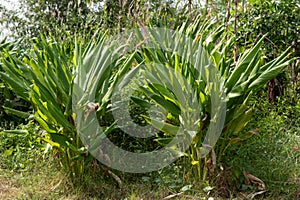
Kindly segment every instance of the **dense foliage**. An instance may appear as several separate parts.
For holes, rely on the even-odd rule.
[[[299,51],[300,33],[300,9],[299,2],[294,0],[278,1],[261,1],[257,0],[248,6],[246,11],[240,15],[239,32],[237,40],[241,47],[251,46],[253,41],[256,41],[259,36],[267,34],[267,35],[263,43],[263,48],[265,52],[266,59],[272,59],[289,47],[291,47],[291,57],[299,57],[300,55]],[[280,75],[269,83],[269,100],[273,102],[276,101],[276,97],[281,96],[285,93],[293,96],[291,103],[295,104],[298,98],[299,88],[298,79],[299,81],[299,58],[289,65],[289,67]]]

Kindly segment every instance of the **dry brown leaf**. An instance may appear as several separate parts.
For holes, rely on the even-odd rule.
[[[250,182],[254,184],[257,184],[258,186],[258,190],[262,191],[265,190],[265,183],[260,179],[249,173],[247,173],[244,169],[243,173],[245,177],[245,183],[246,185],[250,185]]]

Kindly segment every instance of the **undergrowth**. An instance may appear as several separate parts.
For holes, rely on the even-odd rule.
[[[228,187],[229,199],[240,199],[251,193],[255,194],[259,190],[255,184],[247,185],[243,176],[243,170],[262,180],[266,185],[265,192],[256,196],[257,199],[293,199],[299,197],[300,179],[300,125],[298,121],[300,114],[300,106],[299,102],[293,105],[289,102],[288,98],[278,100],[275,106],[259,97],[252,101],[255,111],[253,118],[244,130],[259,130],[255,136],[241,144],[230,147],[227,152],[222,164],[226,167],[219,175],[231,180],[234,185],[225,185],[221,179],[216,179],[220,184],[208,183],[199,187],[196,182],[186,182],[180,160],[159,171],[145,174],[130,174],[112,170],[122,181],[121,187],[108,172],[106,167],[95,161],[89,166],[85,176],[73,186],[70,181],[60,170],[59,161],[47,149],[47,145],[39,139],[40,128],[31,120],[25,125],[19,125],[18,129],[27,130],[28,134],[0,134],[1,139],[0,148],[0,199],[160,199],[167,197],[182,199],[198,198],[203,199],[213,196],[217,199],[225,199],[217,191],[222,187]],[[226,174],[227,167],[230,173]]]
[[[243,170],[261,179],[266,185],[264,197],[272,198],[291,199],[299,197],[300,179],[300,126],[299,122],[300,112],[300,101],[295,104],[292,104],[289,97],[283,98],[278,98],[276,104],[272,104],[268,102],[267,97],[265,101],[261,97],[253,100],[255,111],[253,118],[247,126],[245,130],[256,130],[259,132],[254,137],[241,144],[231,148],[226,157],[228,163],[239,172],[240,176]],[[241,191],[246,190],[257,190],[257,187],[247,187],[244,183],[244,179],[242,178],[238,181],[238,186]]]

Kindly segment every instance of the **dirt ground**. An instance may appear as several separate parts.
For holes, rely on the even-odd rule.
[[[11,182],[2,178],[0,180],[0,199],[5,200],[14,200],[16,197],[17,196],[21,193],[22,193],[22,191],[13,185],[12,184]]]

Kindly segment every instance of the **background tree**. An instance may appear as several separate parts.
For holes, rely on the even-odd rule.
[[[292,46],[291,57],[299,57],[300,55],[299,47],[300,37],[300,6],[298,0],[282,0],[278,1],[272,0],[267,1],[257,0],[252,0],[247,6],[247,12],[241,13],[237,40],[241,49],[252,44],[252,42],[257,40],[261,35],[268,34],[264,41],[263,46],[265,52],[266,60],[270,60],[277,56],[290,46]],[[269,84],[269,98],[273,103],[278,95],[282,95],[284,87],[292,93],[294,104],[297,100],[297,93],[299,93],[299,87],[297,84],[299,77],[299,59],[289,65],[288,72],[273,80]]]
[[[88,1],[68,0],[25,0],[19,2],[19,8],[12,11],[4,7],[0,7],[0,12],[2,19],[0,22],[5,28],[9,30],[12,37],[15,38],[22,37],[31,38],[39,35],[40,34],[49,34],[57,37],[65,35],[66,33],[75,34],[82,34],[80,35],[88,34],[94,30],[94,26],[98,25],[100,21],[99,18],[101,11],[100,7],[96,8],[91,6]],[[99,6],[101,4],[95,4]],[[96,0],[95,3],[99,2]]]
[[[123,29],[150,24],[156,26],[162,26],[167,24],[171,28],[176,28],[189,18],[199,12],[200,7],[199,4],[189,1],[185,2],[173,0],[167,0],[163,1],[155,0],[94,0],[87,1],[73,0],[25,0],[20,2],[19,8],[15,10],[9,10],[4,7],[0,7],[0,24],[10,31],[10,36],[14,38],[22,37],[31,38],[37,36],[42,33],[46,33],[58,37],[65,37],[67,35],[81,34],[87,37],[93,33],[96,29],[101,28],[112,31],[122,32]]]

